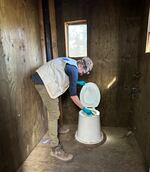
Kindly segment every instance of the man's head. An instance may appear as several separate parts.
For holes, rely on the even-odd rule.
[[[87,74],[89,74],[93,67],[93,63],[91,59],[88,57],[83,57],[82,59],[77,61],[78,67],[78,71],[80,75]]]

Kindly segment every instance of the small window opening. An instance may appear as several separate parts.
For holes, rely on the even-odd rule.
[[[148,20],[147,33],[146,46],[146,50],[145,51],[146,53],[150,53],[150,7],[149,9],[149,13]]]
[[[65,35],[66,55],[69,57],[82,57],[87,56],[87,24],[86,20],[77,20],[79,21],[75,21],[65,22]]]

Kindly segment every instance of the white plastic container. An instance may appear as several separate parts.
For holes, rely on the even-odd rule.
[[[77,141],[78,141],[85,144],[95,144],[100,143],[103,139],[103,133],[101,131],[100,120],[99,116],[100,118],[100,112],[96,110],[94,110],[96,114],[97,115],[91,116],[93,117],[88,117],[87,114],[86,116],[82,110],[79,113],[78,125],[78,129],[77,129],[75,137]]]
[[[80,99],[83,106],[90,108],[93,112],[94,115],[90,116],[87,116],[81,109],[79,112],[78,127],[75,136],[76,140],[82,143],[87,144],[95,144],[100,143],[103,139],[103,134],[101,130],[100,119],[100,112],[94,108],[97,107],[100,101],[100,93],[99,89],[96,84],[89,82],[91,83],[88,83],[84,86],[82,88],[80,94]]]

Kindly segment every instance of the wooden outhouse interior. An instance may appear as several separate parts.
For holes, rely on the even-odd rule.
[[[150,53],[146,48],[150,42],[148,41],[150,30],[149,8],[150,2],[147,0],[112,0],[110,1],[102,0],[5,0],[0,0],[0,172],[31,172],[35,171],[40,172],[74,172],[78,171],[101,172],[148,172],[150,164],[150,57]],[[87,20],[87,55],[93,60],[94,66],[90,75],[79,78],[88,82],[93,82],[97,84],[100,90],[101,96],[101,102],[97,108],[100,112],[100,122],[106,138],[103,143],[95,146],[89,146],[79,143],[73,138],[78,124],[79,108],[74,105],[67,92],[60,97],[60,105],[61,113],[60,124],[70,127],[70,131],[67,135],[61,136],[65,149],[73,153],[75,158],[70,162],[66,163],[53,159],[48,153],[50,149],[48,144],[41,143],[41,139],[46,135],[48,129],[47,110],[44,106],[31,80],[31,76],[39,66],[54,58],[66,56],[65,22]],[[113,81],[112,86],[108,86]],[[77,92],[80,93],[80,87]]]

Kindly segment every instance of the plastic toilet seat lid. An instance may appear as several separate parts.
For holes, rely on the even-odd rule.
[[[80,100],[83,106],[87,107],[91,107],[94,108],[98,106],[100,102],[101,97],[99,88],[98,87],[95,83],[90,82],[86,84],[82,87],[80,94]]]

